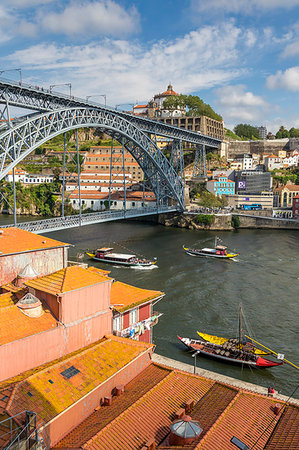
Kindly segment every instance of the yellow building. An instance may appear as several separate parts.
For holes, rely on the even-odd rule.
[[[297,195],[299,194],[299,185],[294,185],[289,182],[284,186],[280,187],[273,190],[274,195],[278,196],[278,205],[276,206],[283,207],[287,207],[291,208],[293,205],[293,198]]]

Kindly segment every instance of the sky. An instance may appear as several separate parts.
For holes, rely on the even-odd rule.
[[[165,91],[170,82],[177,93],[197,95],[223,117],[226,128],[233,129],[238,123],[247,123],[256,126],[266,126],[269,132],[276,133],[281,125],[288,129],[292,127],[299,128],[299,0],[135,0],[0,0],[0,77],[18,80],[19,72],[13,69],[21,68],[24,82],[46,88],[54,84],[71,83],[73,95],[80,97],[92,96],[91,100],[103,103],[105,94],[108,105],[122,109],[129,109],[133,103],[147,103],[154,95]],[[69,86],[57,86],[55,90],[68,94]]]

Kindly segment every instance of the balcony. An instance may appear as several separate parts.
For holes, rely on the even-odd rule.
[[[117,336],[122,337],[134,339],[136,339],[146,331],[149,330],[158,323],[158,319],[164,314],[162,313],[156,312],[154,311],[152,316],[142,321],[137,322],[131,325],[127,328],[120,331],[114,330],[113,329],[113,334]]]

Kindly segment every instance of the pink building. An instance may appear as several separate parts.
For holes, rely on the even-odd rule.
[[[15,280],[29,264],[31,271],[37,276],[41,276],[61,269],[67,267],[67,260],[69,244],[57,241],[48,237],[40,236],[27,231],[12,227],[13,228],[4,228],[0,229],[0,287]]]

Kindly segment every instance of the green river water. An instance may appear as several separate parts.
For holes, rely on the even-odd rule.
[[[195,361],[175,336],[197,337],[196,330],[220,336],[236,337],[238,333],[238,306],[241,301],[250,335],[279,353],[284,353],[287,359],[299,365],[299,353],[297,340],[299,333],[299,231],[269,230],[245,230],[234,232],[216,232],[229,249],[241,253],[234,261],[216,260],[209,258],[197,258],[186,255],[181,246],[201,246],[204,239],[214,238],[216,233],[164,227],[159,225],[132,221],[99,224],[50,233],[49,237],[73,244],[70,250],[70,259],[76,259],[78,253],[116,242],[112,245],[118,252],[127,252],[124,247],[132,253],[140,254],[148,258],[157,257],[157,268],[144,270],[110,266],[94,262],[85,257],[85,261],[102,268],[109,269],[113,278],[140,287],[163,291],[167,294],[154,308],[164,314],[154,329],[154,341],[157,353],[192,365]],[[291,395],[298,383],[299,371],[286,364],[280,367],[268,369],[254,369],[237,367],[204,358],[197,357],[197,366],[246,381],[267,387],[270,385],[284,395]],[[11,221],[11,217],[0,215],[0,224]],[[212,246],[213,240],[204,243],[204,246]],[[299,389],[294,396],[299,398]]]

